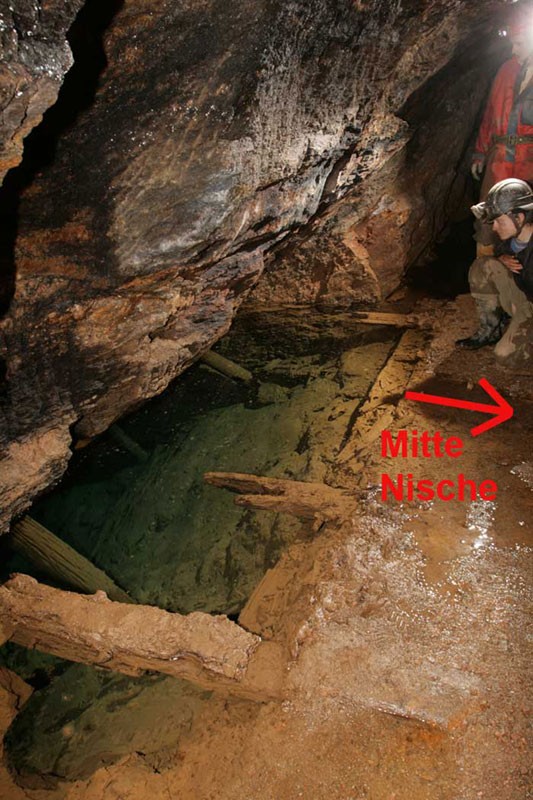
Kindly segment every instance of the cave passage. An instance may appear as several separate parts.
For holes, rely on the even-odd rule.
[[[527,736],[530,666],[533,385],[529,355],[510,372],[488,346],[470,352],[454,345],[472,334],[477,317],[467,275],[481,243],[474,243],[471,207],[485,192],[471,172],[473,149],[493,77],[510,54],[507,17],[515,8],[533,10],[533,1],[421,0],[185,0],[70,0],[64,3],[15,0],[0,13],[5,71],[0,79],[0,169],[7,173],[0,192],[0,533],[0,718],[0,794],[8,800],[147,800],[327,800],[523,800],[530,786]],[[460,474],[498,486],[487,498],[383,492],[382,434],[394,442],[400,431],[431,439],[436,430],[462,444],[458,463],[405,451],[401,466],[412,485],[438,486]],[[26,514],[61,539],[54,558],[86,574],[89,562],[110,579],[114,596],[62,578],[67,571],[33,559],[15,541]],[[482,377],[503,393],[515,413],[482,437],[471,435],[485,400]],[[406,389],[462,400],[462,408],[410,402]]]

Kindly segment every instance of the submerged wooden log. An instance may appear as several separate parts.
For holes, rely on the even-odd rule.
[[[377,377],[365,401],[352,418],[351,423],[346,432],[337,460],[337,466],[345,470],[352,478],[358,475],[364,484],[368,483],[369,475],[367,468],[369,459],[373,460],[380,451],[376,444],[381,432],[391,426],[397,414],[397,409],[419,360],[420,354],[427,348],[427,334],[422,330],[405,330],[396,347]]]
[[[253,378],[252,373],[234,362],[213,351],[208,351],[199,359],[209,366],[231,378],[240,380],[247,383],[252,382]]]
[[[259,637],[246,631],[226,617],[196,612],[184,616],[152,607],[111,602],[102,591],[91,597],[52,588],[24,575],[16,575],[0,588],[0,616],[13,642],[73,661],[97,666],[135,676],[147,671],[154,671],[189,680],[205,689],[216,690],[260,701],[275,699],[280,696],[281,668],[281,649],[273,643],[262,643]]]
[[[349,312],[353,319],[365,324],[384,325],[403,328],[416,327],[420,324],[419,318],[412,314],[402,314],[389,312],[367,311],[369,312],[359,311]]]
[[[310,502],[301,498],[297,500],[293,498],[284,496],[264,495],[243,495],[235,498],[235,505],[251,509],[278,512],[287,513],[296,516],[305,518],[314,519],[318,514],[323,515],[330,511],[325,506],[323,502],[314,500]]]
[[[148,460],[149,456],[147,452],[135,441],[130,436],[124,432],[122,428],[116,424],[114,424],[109,429],[110,436],[120,445],[141,462]]]
[[[317,482],[309,482],[275,478],[245,473],[213,472],[206,472],[203,479],[209,484],[243,494],[291,495],[296,491],[302,491],[306,494],[313,493],[317,491],[325,491],[336,495],[343,495],[343,491]]]
[[[351,309],[345,312],[346,317],[357,323],[373,325],[380,325],[404,328],[429,327],[431,321],[424,315],[413,313],[401,313],[386,311],[377,311],[371,310],[367,311]],[[309,305],[299,304],[271,305],[268,309],[262,307],[256,311],[252,300],[248,302],[248,313],[268,314],[273,313],[277,314],[281,312],[289,313],[294,312],[309,315]],[[323,312],[319,315],[321,320],[334,319],[334,314]]]
[[[80,591],[92,594],[100,590],[105,592],[110,599],[125,603],[134,602],[124,590],[117,586],[109,576],[46,528],[27,515],[13,526],[9,540],[12,547],[51,578]]]
[[[349,492],[319,483],[287,480],[249,474],[235,473],[210,472],[203,475],[206,483],[244,495],[235,499],[236,504],[245,507],[286,513],[305,518],[337,518],[345,515],[355,507],[355,498]]]

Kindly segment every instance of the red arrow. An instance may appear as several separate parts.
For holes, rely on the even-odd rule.
[[[433,404],[470,410],[491,414],[492,418],[471,430],[471,435],[476,436],[506,421],[512,417],[514,412],[512,407],[485,378],[479,380],[479,384],[490,396],[495,401],[496,405],[491,405],[421,393],[406,391],[405,398],[411,400]]]

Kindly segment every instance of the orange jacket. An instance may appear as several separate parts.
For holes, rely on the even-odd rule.
[[[486,171],[484,183],[489,189],[494,183],[509,177],[516,177],[529,181],[533,180],[533,81],[518,95],[521,67],[515,57],[504,63],[498,72],[492,86],[488,102],[481,125],[475,147],[474,160],[486,158]],[[532,136],[531,142],[518,143],[512,141],[498,142],[493,138],[500,136]]]

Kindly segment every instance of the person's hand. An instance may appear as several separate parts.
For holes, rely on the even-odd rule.
[[[517,258],[511,255],[503,255],[498,258],[504,265],[507,269],[514,273],[518,273],[523,270],[523,266]]]
[[[477,181],[481,180],[482,175],[485,163],[485,158],[477,158],[472,161],[471,168],[471,173],[474,179]]]

